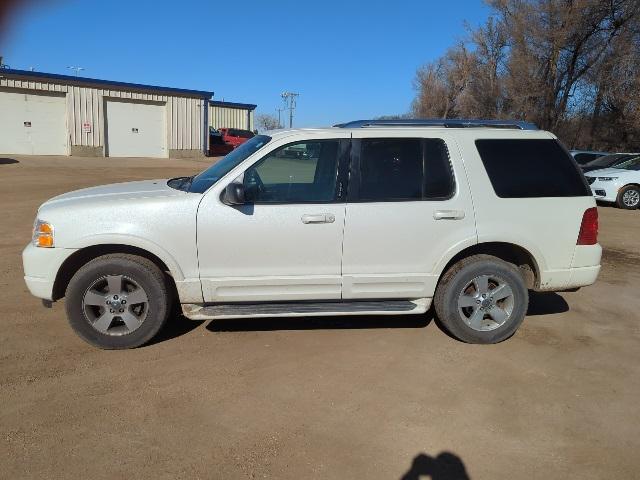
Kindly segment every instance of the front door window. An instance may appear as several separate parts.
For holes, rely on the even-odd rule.
[[[317,140],[290,144],[274,151],[248,169],[244,174],[245,197],[248,202],[255,203],[320,203],[333,202],[336,198],[339,140]]]

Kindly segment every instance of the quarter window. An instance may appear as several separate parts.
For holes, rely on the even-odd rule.
[[[383,201],[440,200],[450,198],[454,190],[454,182],[448,153],[445,142],[440,139],[397,138],[391,139],[363,139],[361,144],[360,165],[360,181],[358,195],[358,200],[378,202]]]
[[[244,176],[245,197],[249,202],[258,203],[287,203],[330,202],[336,199],[339,140],[320,140],[291,144],[274,151],[248,169]]]
[[[479,139],[475,143],[494,190],[498,197],[505,198],[562,197],[587,196],[591,195],[582,175],[569,155],[555,139]]]

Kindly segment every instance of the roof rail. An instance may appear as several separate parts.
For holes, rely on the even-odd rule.
[[[517,120],[490,120],[468,119],[393,119],[391,120],[358,120],[335,125],[334,126],[340,128],[355,128],[378,127],[434,127],[457,128],[481,127],[496,128],[508,128],[526,130],[538,130],[536,125],[529,122]]]

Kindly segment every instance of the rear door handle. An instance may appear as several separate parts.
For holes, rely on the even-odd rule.
[[[465,218],[465,212],[458,210],[438,210],[433,212],[433,218],[436,220],[449,219],[456,220],[460,220]]]
[[[324,214],[306,214],[302,215],[301,219],[304,224],[332,223],[335,222],[335,215],[326,213]]]

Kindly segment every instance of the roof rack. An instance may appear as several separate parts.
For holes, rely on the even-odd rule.
[[[393,119],[391,120],[358,120],[335,125],[334,126],[340,128],[356,128],[379,127],[434,127],[457,128],[483,127],[494,128],[506,128],[526,130],[538,130],[537,126],[530,122],[515,120],[490,120],[468,119]]]

